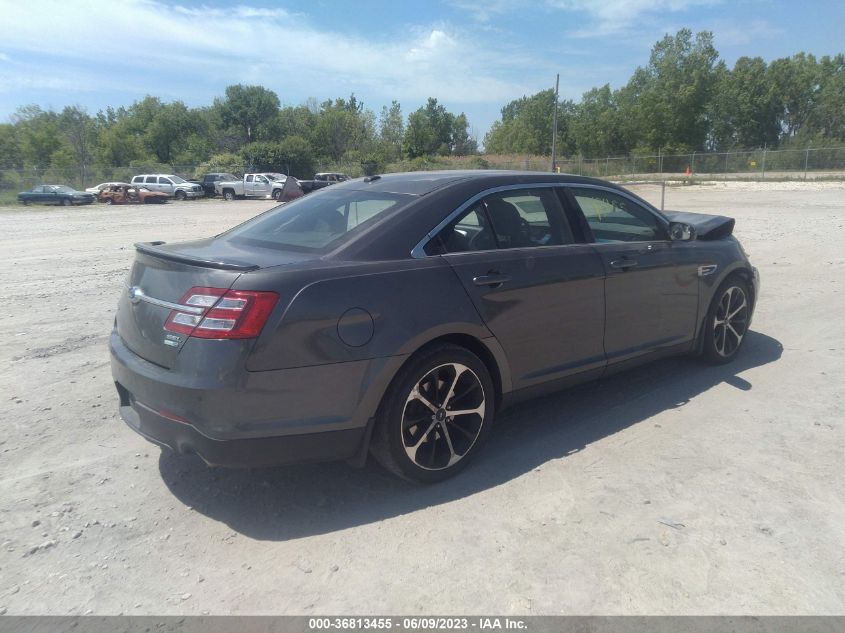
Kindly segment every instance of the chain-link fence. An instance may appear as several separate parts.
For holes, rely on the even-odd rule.
[[[603,178],[644,180],[689,179],[712,180],[749,179],[845,179],[845,147],[777,150],[762,149],[731,152],[641,155],[589,158],[579,156],[557,159],[556,166],[560,172]],[[16,193],[40,184],[63,184],[82,189],[104,182],[129,182],[134,175],[154,173],[176,174],[188,180],[200,176],[197,165],[151,164],[128,167],[78,166],[0,170],[0,201],[14,200]],[[438,157],[391,163],[383,171],[407,171],[424,169],[512,169],[534,171],[550,171],[552,158],[541,156],[482,155],[462,157]],[[318,161],[316,171],[339,171],[354,177],[364,174],[361,163],[332,164]],[[239,169],[229,165],[216,171],[232,171],[238,175],[252,170],[250,165],[241,165]]]
[[[673,154],[610,156],[599,158],[574,157],[557,159],[556,165],[560,172],[603,178],[660,179],[693,178],[705,180],[740,179],[845,179],[845,147],[776,150],[762,149],[726,152]],[[549,171],[552,159],[528,156],[523,159],[488,160],[490,168]]]

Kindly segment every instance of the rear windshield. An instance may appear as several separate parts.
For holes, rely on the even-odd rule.
[[[335,243],[358,232],[389,212],[402,206],[414,199],[412,195],[349,190],[335,191],[328,188],[271,210],[229,231],[225,235],[234,241],[263,247],[307,251],[327,250]]]

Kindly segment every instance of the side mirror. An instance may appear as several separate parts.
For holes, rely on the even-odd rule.
[[[671,222],[669,229],[670,239],[673,241],[690,241],[695,239],[695,228],[689,224],[681,222]]]

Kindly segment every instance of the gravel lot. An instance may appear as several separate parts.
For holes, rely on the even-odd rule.
[[[737,233],[762,274],[763,293],[745,349],[734,365],[714,369],[687,358],[669,360],[521,406],[503,415],[482,457],[459,478],[434,487],[418,487],[395,480],[373,465],[359,471],[340,463],[257,471],[210,471],[195,459],[164,454],[131,431],[116,416],[117,397],[110,377],[107,342],[117,298],[133,256],[132,242],[157,239],[170,241],[211,235],[272,206],[268,201],[170,203],[159,207],[0,208],[1,291],[0,399],[0,610],[13,614],[271,614],[375,613],[628,614],[844,614],[845,605],[845,418],[843,414],[845,330],[845,185],[832,183],[724,183],[667,189],[667,208],[733,214]],[[643,195],[659,202],[659,189],[643,188]]]

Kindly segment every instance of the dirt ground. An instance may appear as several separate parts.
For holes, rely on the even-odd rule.
[[[762,296],[744,351],[730,367],[707,367],[690,358],[667,360],[512,409],[501,416],[483,455],[459,477],[437,486],[419,487],[396,480],[372,464],[360,471],[339,463],[255,471],[209,470],[195,459],[165,454],[128,429],[116,416],[117,396],[110,377],[107,338],[136,240],[176,240],[211,235],[272,206],[267,201],[173,203],[157,207],[0,208],[0,309],[4,332],[0,341],[0,611],[12,614],[460,614],[845,614],[845,380],[845,185],[830,183],[723,183],[667,189],[667,208],[734,214],[737,234],[762,274]],[[642,194],[659,203],[659,189],[643,188]]]

